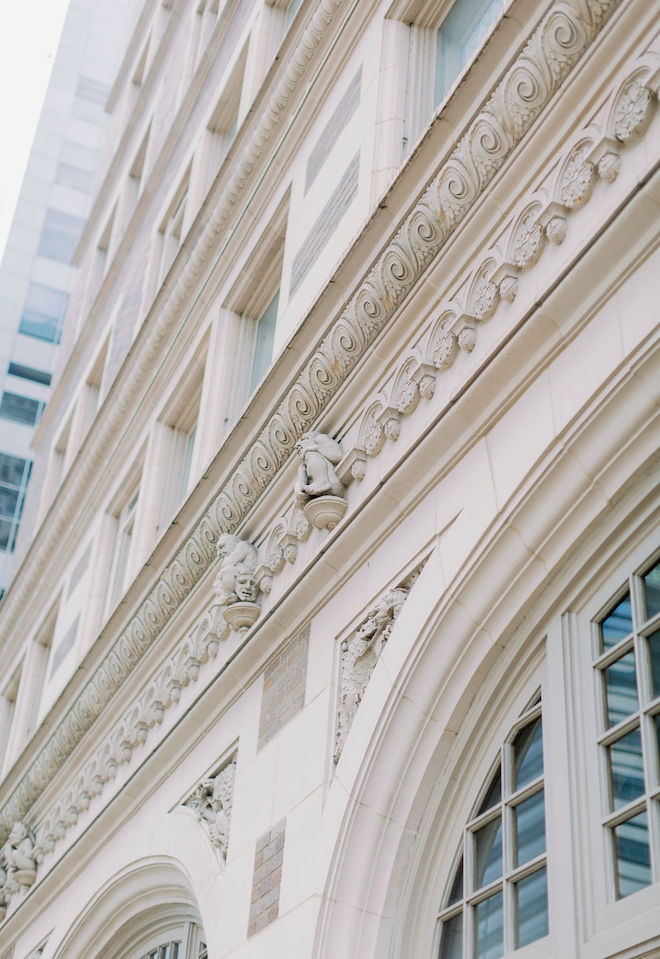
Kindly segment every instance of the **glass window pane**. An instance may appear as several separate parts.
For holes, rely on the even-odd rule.
[[[503,914],[502,893],[500,892],[479,903],[475,908],[475,953],[476,959],[499,959],[503,954]]]
[[[647,640],[651,671],[651,689],[653,698],[660,696],[660,630],[657,630],[649,636]]]
[[[66,263],[70,263],[83,230],[85,223],[83,219],[55,209],[47,209],[46,215],[37,253],[43,257]]]
[[[440,950],[440,959],[462,959],[463,939],[463,917],[462,912],[442,923]]]
[[[656,760],[655,777],[656,785],[660,780],[660,713],[653,717],[655,728],[656,754]]]
[[[35,424],[41,412],[43,405],[40,401],[27,397],[5,391],[0,399],[0,417],[13,421],[29,425]]]
[[[500,815],[474,833],[475,849],[475,890],[502,876],[502,820]]]
[[[51,373],[21,364],[10,362],[8,368],[8,374],[45,385],[50,385],[51,381]]]
[[[491,27],[497,19],[503,4],[501,0],[459,0],[454,5],[438,31],[437,38],[437,58],[435,103],[436,107],[446,96],[454,81],[482,44]]]
[[[515,845],[514,865],[519,866],[544,852],[546,847],[545,836],[544,794],[543,789],[513,808]]]
[[[516,885],[516,948],[520,948],[536,940],[548,935],[547,877],[546,870],[542,869],[519,881]]]
[[[0,551],[9,551],[13,548],[12,539],[12,522],[7,520],[0,519]]]
[[[638,797],[644,793],[644,779],[642,759],[642,748],[640,731],[638,727],[619,739],[607,749],[613,808],[617,809]]]
[[[513,742],[514,756],[514,782],[513,787],[516,791],[543,774],[542,722],[540,718],[521,729]]]
[[[463,859],[461,858],[451,890],[447,905],[452,905],[460,902],[463,898]]]
[[[615,845],[616,870],[618,897],[623,898],[649,885],[651,881],[651,875],[648,836],[647,813],[643,812],[613,829]]]
[[[30,282],[18,331],[26,335],[52,342],[59,342],[60,333],[67,308],[69,298],[67,293]]]
[[[600,625],[601,638],[602,642],[602,651],[607,650],[632,632],[632,613],[629,593],[625,596],[617,605],[602,621]]]
[[[637,711],[638,703],[634,650],[630,650],[604,671],[606,695],[607,726],[611,727]]]
[[[21,458],[9,455],[10,454],[0,453],[0,481],[11,485],[20,486],[23,480],[23,476],[26,464],[26,460]]]
[[[647,620],[660,612],[660,560],[643,578],[644,586],[646,613]]]
[[[0,484],[0,516],[6,518],[12,518],[15,514],[18,503],[19,494],[19,490]]]
[[[501,800],[501,772],[498,768],[498,771],[478,811],[477,815],[480,815],[498,804]]]
[[[261,380],[270,364],[272,356],[279,300],[279,289],[259,320],[256,333],[256,338],[251,375],[250,392],[254,391]]]

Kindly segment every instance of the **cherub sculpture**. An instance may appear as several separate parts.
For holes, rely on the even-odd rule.
[[[3,859],[8,879],[7,885],[11,885],[13,880],[21,886],[31,886],[36,879],[37,865],[33,854],[34,840],[32,832],[24,822],[17,822],[13,826],[3,849]]]
[[[217,553],[221,563],[221,567],[215,579],[213,589],[220,605],[228,605],[238,602],[252,602],[256,601],[257,587],[254,581],[254,574],[257,564],[257,551],[251,544],[244,541],[232,534],[224,534],[219,537],[217,544]]]
[[[339,479],[334,468],[342,459],[342,451],[339,443],[326,434],[313,432],[307,432],[301,436],[296,445],[296,452],[301,460],[294,489],[295,504],[299,509],[311,498],[327,495],[343,496],[345,488]]]

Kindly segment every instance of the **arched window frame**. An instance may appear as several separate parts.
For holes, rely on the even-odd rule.
[[[591,622],[591,647],[596,709],[596,740],[599,766],[600,814],[607,879],[607,897],[610,902],[627,898],[660,881],[660,550],[633,569]]]
[[[544,751],[541,696],[538,692],[502,741],[498,757],[481,787],[473,811],[464,826],[462,841],[444,893],[437,919],[437,931],[434,955],[443,959],[462,959],[466,957],[493,959],[548,936],[547,846],[546,836]],[[485,949],[479,941],[484,925],[483,906],[501,901],[502,941],[501,949]],[[538,916],[530,938],[530,929],[517,921],[523,907],[518,900],[531,889],[538,895],[540,880],[545,912],[539,925]],[[524,771],[526,750],[522,749],[521,739],[526,731],[536,729],[540,733],[540,774],[526,775]],[[534,809],[538,818],[539,805],[542,811],[542,841],[538,836],[520,852],[520,839],[525,833],[520,811]],[[486,837],[481,849],[488,848],[489,836],[493,838],[492,826],[500,822],[490,847],[491,855],[480,865],[479,836]],[[492,849],[500,849],[499,868],[492,860]],[[528,908],[525,912],[525,922],[535,918]]]
[[[150,919],[143,917],[130,936],[124,939],[124,945],[116,953],[112,953],[112,959],[207,959],[208,955],[206,940],[199,918],[192,916],[190,910],[178,904],[173,906],[169,916],[166,908],[158,910],[158,914]]]

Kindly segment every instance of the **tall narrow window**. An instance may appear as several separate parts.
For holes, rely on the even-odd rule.
[[[502,747],[496,766],[482,791],[480,800],[465,828],[458,861],[446,891],[439,915],[440,931],[438,959],[494,959],[548,935],[547,870],[541,704],[538,700],[523,714]]]
[[[435,106],[439,105],[447,95],[451,87],[464,68],[473,58],[501,13],[504,6],[504,0],[457,0],[437,32],[437,52],[435,94]]]
[[[407,61],[399,60],[399,89],[405,98],[405,120],[403,124],[403,154],[409,151],[431,119],[434,112],[446,99],[457,80],[483,47],[510,0],[457,0],[439,3],[428,0],[395,0],[387,17],[409,25],[409,47]]]
[[[20,521],[31,468],[31,461],[0,452],[0,552],[13,552]]]
[[[210,186],[234,140],[238,128],[240,103],[247,57],[247,44],[245,44],[227,81],[207,125],[208,137],[208,146],[206,168],[206,189]]]
[[[160,252],[160,259],[158,271],[157,288],[161,284],[172,264],[181,245],[184,234],[184,224],[187,202],[190,173],[189,167],[178,188],[159,229],[161,239]]]
[[[279,289],[257,322],[257,327],[250,382],[250,393],[254,392],[269,366],[272,358],[279,301]]]
[[[50,342],[59,343],[64,319],[68,305],[69,297],[67,293],[34,283],[30,283],[19,326],[19,332],[25,335]]]
[[[615,897],[622,898],[641,890],[660,878],[660,853],[657,833],[651,822],[660,815],[660,560],[641,574],[631,577],[626,592],[618,597],[596,624],[594,640],[596,651],[595,665],[600,706],[600,725],[599,746],[608,790],[603,801],[605,815],[603,820]]]
[[[15,723],[16,706],[21,676],[20,666],[7,684],[0,698],[0,773],[10,765],[14,751],[12,747],[12,734]]]
[[[110,581],[111,585],[109,597],[109,612],[114,608],[125,591],[129,581],[131,548],[139,497],[139,486],[131,495],[117,516],[117,523],[114,549]]]
[[[167,477],[164,486],[158,527],[160,531],[165,528],[184,501],[195,478],[193,474],[193,457],[195,452],[201,395],[203,372],[201,368],[195,365],[187,374],[184,381],[176,391],[176,395],[161,417],[161,422],[165,424],[168,433],[167,446]]]

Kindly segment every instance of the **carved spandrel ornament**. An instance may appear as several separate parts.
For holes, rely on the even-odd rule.
[[[347,736],[371,676],[382,651],[388,640],[394,624],[408,595],[409,589],[404,587],[397,587],[389,592],[377,603],[351,637],[342,643],[341,662],[340,694],[334,755],[334,762],[338,762]]]
[[[184,801],[183,805],[192,810],[198,821],[205,830],[210,842],[219,852],[222,858],[226,859],[233,804],[233,797],[236,767],[236,760],[234,759],[215,775],[204,780],[199,784],[189,798]]]

